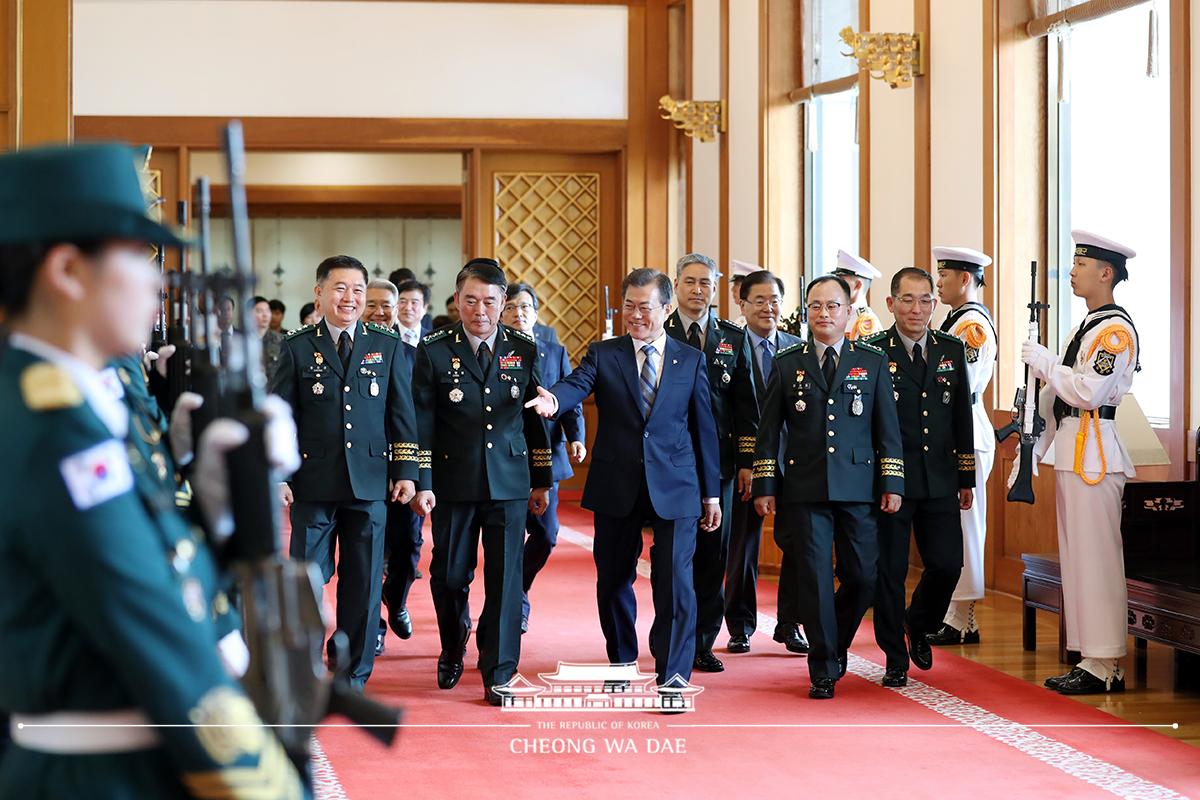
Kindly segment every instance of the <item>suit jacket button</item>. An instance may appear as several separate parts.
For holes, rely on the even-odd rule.
[[[488,430],[492,430],[493,429],[493,425],[489,423],[486,426],[487,431]]]
[[[491,449],[493,448],[493,444],[490,442],[489,441],[486,445],[487,449]]]
[[[923,398],[927,398],[927,396],[928,396],[926,392],[922,392],[921,397]]]
[[[644,439],[648,439],[649,438],[649,434],[648,432],[644,432],[643,437],[644,435]]]
[[[794,459],[790,459],[789,458],[788,463],[789,466],[794,465]]]
[[[835,431],[831,430],[830,429],[827,433],[828,436],[831,437],[835,436]]]
[[[344,386],[343,389],[345,393],[348,393],[350,391],[350,387],[348,386]]]
[[[346,404],[345,406],[345,410],[349,411],[353,409],[352,408],[350,404]]]
[[[835,402],[833,398],[829,398],[828,401],[827,401],[829,405],[834,405],[834,401]]]
[[[829,453],[833,453],[835,452],[835,448],[831,446],[827,448]]]
[[[492,407],[490,406],[485,406],[485,410],[486,412],[490,412],[492,411]]]
[[[929,451],[929,447],[930,446],[926,445],[924,446],[923,447],[923,451],[927,452]]]
[[[490,387],[485,387],[484,392],[486,394],[490,394]]]
[[[352,423],[346,423],[345,428],[348,430],[352,429]]]
[[[349,449],[353,448],[352,447],[352,443],[351,442],[347,442],[346,444],[346,448]]]

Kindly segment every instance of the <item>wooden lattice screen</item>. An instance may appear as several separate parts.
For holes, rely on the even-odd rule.
[[[511,280],[522,280],[534,286],[541,301],[540,322],[555,327],[573,364],[578,364],[590,342],[598,338],[598,289],[600,269],[600,174],[587,172],[496,172],[494,176],[495,254]]]

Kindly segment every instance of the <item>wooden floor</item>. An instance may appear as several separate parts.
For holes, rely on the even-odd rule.
[[[1102,710],[1124,720],[1142,724],[1179,724],[1178,730],[1163,728],[1158,731],[1200,748],[1200,689],[1174,690],[1174,650],[1154,643],[1148,645],[1147,669],[1141,681],[1135,681],[1133,664],[1134,644],[1131,636],[1128,646],[1129,655],[1121,662],[1126,671],[1126,690],[1123,694],[1078,696],[1071,699]],[[1058,616],[1041,610],[1037,614],[1037,650],[1029,653],[1022,648],[1022,603],[1018,597],[989,592],[986,598],[975,607],[981,633],[981,644],[947,649],[971,660],[1039,685],[1049,676],[1065,673],[1070,668],[1058,661]],[[917,573],[910,572],[909,591],[914,587]]]

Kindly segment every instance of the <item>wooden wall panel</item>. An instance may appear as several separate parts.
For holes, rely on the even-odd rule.
[[[18,53],[19,65],[19,85],[17,98],[19,105],[19,126],[18,141],[21,146],[50,142],[66,142],[72,139],[71,90],[71,18],[72,0],[15,0],[19,3],[20,45]]]

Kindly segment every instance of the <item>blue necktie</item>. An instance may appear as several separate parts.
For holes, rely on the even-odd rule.
[[[762,380],[764,385],[769,384],[769,379],[773,371],[773,344],[768,340],[763,339],[760,344],[762,350],[761,361],[761,366]]]
[[[648,418],[655,399],[656,393],[657,370],[654,362],[656,351],[653,345],[646,344],[642,349],[645,357],[640,374],[641,409],[644,418]]]

